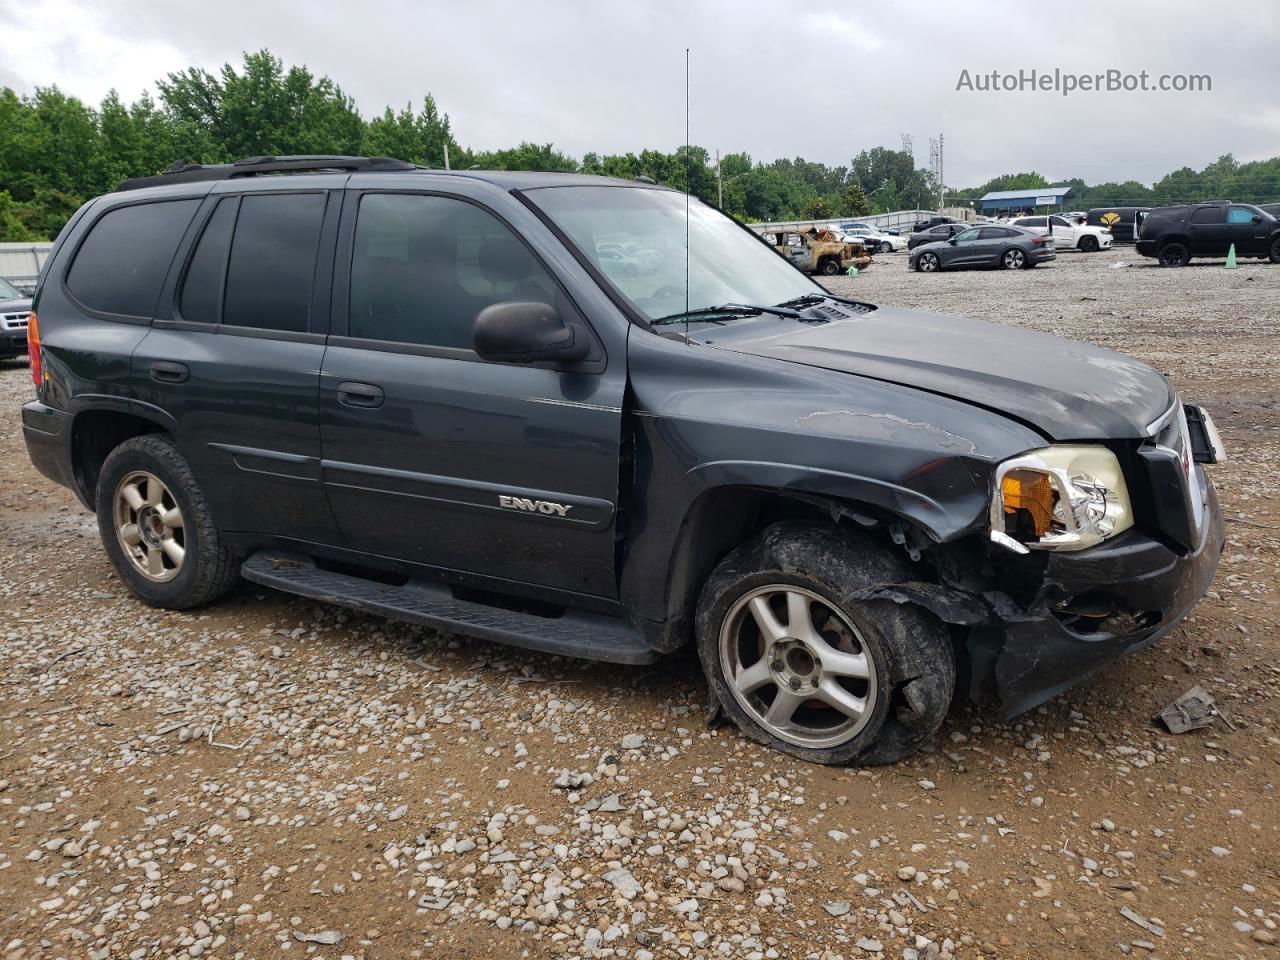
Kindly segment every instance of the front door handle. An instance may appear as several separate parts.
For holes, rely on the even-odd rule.
[[[375,385],[357,382],[344,381],[337,386],[337,396],[340,403],[349,406],[365,408],[376,408],[381,406],[384,400],[384,394],[383,389]]]
[[[150,375],[153,380],[163,383],[183,383],[188,380],[190,371],[186,364],[170,361],[155,361],[149,367]]]

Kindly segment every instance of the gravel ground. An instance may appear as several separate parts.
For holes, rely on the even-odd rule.
[[[898,766],[861,771],[803,765],[703,721],[705,686],[691,656],[640,671],[537,655],[340,611],[246,585],[212,608],[189,615],[150,610],[127,597],[100,550],[92,517],[26,462],[15,406],[31,392],[24,364],[0,363],[0,451],[10,479],[0,491],[0,937],[0,957],[532,957],[841,958],[1250,957],[1274,954],[1280,913],[1280,842],[1275,785],[1280,748],[1277,460],[1280,455],[1280,268],[1251,261],[1231,272],[1214,263],[1164,271],[1123,249],[1094,255],[1064,254],[1053,265],[1022,273],[908,274],[905,255],[884,256],[861,276],[831,282],[840,294],[1035,327],[1132,353],[1167,372],[1181,392],[1213,410],[1234,460],[1213,470],[1231,523],[1223,565],[1209,598],[1163,642],[1014,722],[996,722],[988,708],[956,705],[935,747]],[[1174,738],[1150,723],[1152,712],[1196,682],[1209,688],[1225,712],[1210,729]]]

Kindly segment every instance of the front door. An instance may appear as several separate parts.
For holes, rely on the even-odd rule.
[[[1241,206],[1231,206],[1227,208],[1226,229],[1226,239],[1229,245],[1234,244],[1239,255],[1261,255],[1267,253],[1269,233],[1267,229],[1268,223],[1252,208]]]
[[[590,327],[542,260],[495,213],[459,195],[349,191],[344,206],[334,299],[334,328],[346,334],[330,338],[321,374],[323,477],[330,502],[349,546],[369,554],[598,597],[616,598],[615,537],[625,359],[595,348],[592,359],[562,368],[547,364],[502,364],[483,361],[471,348],[474,317],[485,307],[504,301],[545,301],[591,338]]]

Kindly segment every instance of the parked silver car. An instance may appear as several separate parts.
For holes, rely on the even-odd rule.
[[[947,240],[925,244],[912,251],[910,258],[910,268],[922,272],[934,272],[945,269],[985,268],[1028,269],[1040,263],[1050,261],[1056,258],[1055,242],[1052,236],[1040,236],[1021,228],[1002,225],[983,225],[972,227],[959,233]]]
[[[0,359],[10,358],[27,354],[27,326],[33,300],[25,296],[6,280],[0,277]]]

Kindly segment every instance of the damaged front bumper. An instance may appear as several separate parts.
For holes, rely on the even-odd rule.
[[[1043,581],[1031,602],[1021,607],[1003,593],[985,593],[982,600],[992,614],[971,628],[968,643],[972,672],[971,693],[977,697],[993,684],[1008,717],[1035,707],[1120,657],[1150,645],[1172,629],[1204,595],[1214,577],[1225,538],[1222,514],[1211,482],[1197,464],[1205,496],[1198,544],[1183,553],[1135,528],[1091,549],[1074,553],[1052,553],[1046,557]]]

